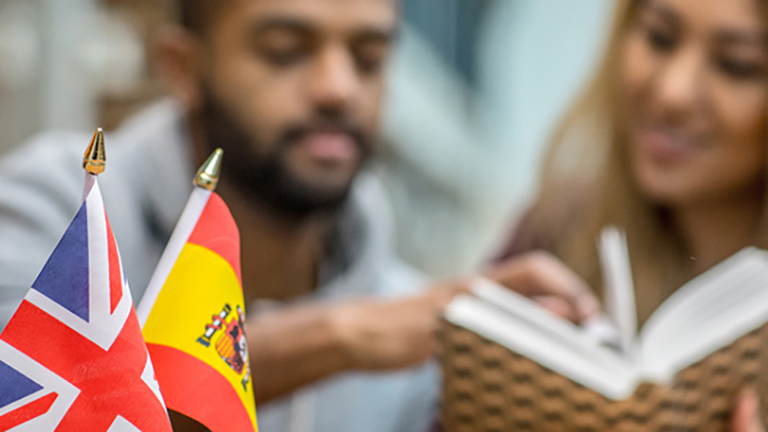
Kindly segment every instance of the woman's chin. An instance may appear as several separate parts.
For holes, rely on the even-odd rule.
[[[635,182],[642,197],[651,202],[657,205],[668,207],[679,207],[698,200],[701,194],[700,191],[684,179],[677,178],[673,175],[636,175]]]

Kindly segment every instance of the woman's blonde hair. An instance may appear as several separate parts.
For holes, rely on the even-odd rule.
[[[685,249],[679,233],[673,226],[665,209],[644,198],[632,180],[627,147],[627,131],[621,111],[620,64],[622,46],[626,33],[633,24],[642,0],[619,0],[606,51],[593,79],[556,129],[544,161],[540,183],[539,197],[530,214],[532,232],[552,238],[552,251],[599,291],[602,284],[595,242],[604,226],[620,226],[627,234],[638,301],[638,316],[641,323],[678,287],[694,276],[689,255]],[[768,246],[764,235],[755,243],[762,247]]]

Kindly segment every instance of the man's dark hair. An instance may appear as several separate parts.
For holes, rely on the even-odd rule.
[[[209,28],[215,17],[227,0],[177,0],[177,11],[179,19],[179,23],[188,30],[196,34],[201,35],[205,34]]]

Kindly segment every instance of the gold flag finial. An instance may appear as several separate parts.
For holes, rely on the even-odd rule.
[[[84,156],[83,163],[83,167],[85,171],[91,174],[96,175],[103,173],[105,171],[106,161],[105,145],[104,140],[103,130],[99,127],[96,131]]]
[[[221,165],[223,157],[223,150],[218,147],[198,171],[193,183],[199,187],[212,191],[214,191],[218,185],[221,168]]]

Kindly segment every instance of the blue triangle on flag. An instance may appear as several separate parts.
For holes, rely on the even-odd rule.
[[[86,204],[85,202],[51,255],[37,279],[33,284],[33,288],[84,320],[89,321],[89,269],[88,228]]]
[[[26,397],[42,389],[43,387],[0,360],[0,388],[3,389],[0,393],[0,409]]]

